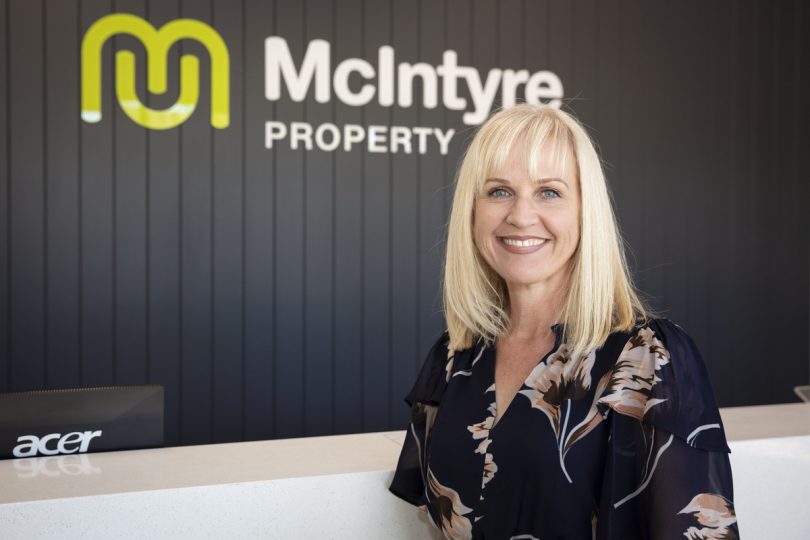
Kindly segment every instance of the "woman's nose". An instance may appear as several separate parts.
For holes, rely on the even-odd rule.
[[[534,225],[539,218],[535,207],[531,199],[526,197],[516,197],[506,218],[507,223],[518,228],[525,228]]]

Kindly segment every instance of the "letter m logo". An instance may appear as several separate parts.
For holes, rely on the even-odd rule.
[[[189,19],[179,19],[169,22],[157,30],[146,20],[131,14],[112,14],[101,18],[87,30],[82,43],[82,104],[81,117],[85,122],[95,123],[101,121],[101,54],[104,43],[112,36],[118,34],[129,34],[140,40],[146,48],[148,69],[148,91],[154,94],[165,94],[167,84],[167,55],[172,44],[182,39],[194,39],[202,43],[210,54],[211,70],[211,123],[213,127],[222,129],[229,125],[229,55],[226,45],[218,33],[208,25],[200,21]],[[170,129],[183,123],[195,110],[199,94],[199,61],[194,55],[183,55],[180,60],[180,87],[179,98],[175,104],[164,110],[154,110],[142,104],[135,91],[135,55],[129,51],[118,51],[115,56],[116,71],[115,80],[116,95],[121,107],[128,117],[143,127],[161,130]]]

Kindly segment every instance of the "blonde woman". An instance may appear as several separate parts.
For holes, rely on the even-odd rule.
[[[390,491],[427,512],[431,523],[448,539],[607,539],[738,538],[727,442],[708,373],[693,341],[679,326],[652,313],[639,298],[631,280],[599,158],[585,130],[572,116],[557,109],[523,104],[495,113],[477,132],[460,165],[449,225],[444,272],[444,305],[447,330],[432,347],[406,401],[411,407],[411,421]]]

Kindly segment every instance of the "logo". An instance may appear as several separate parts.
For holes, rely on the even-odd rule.
[[[213,127],[223,129],[229,125],[229,53],[223,40],[215,30],[201,21],[189,19],[176,19],[157,29],[144,19],[130,14],[110,14],[96,21],[86,32],[81,46],[82,70],[82,104],[81,117],[85,122],[96,123],[101,120],[101,54],[104,43],[115,34],[130,34],[143,43],[147,53],[148,91],[153,94],[164,94],[167,89],[167,54],[172,45],[182,39],[195,39],[205,47],[210,57],[211,67],[211,103],[210,120]],[[119,104],[127,116],[136,123],[149,129],[164,130],[178,126],[190,117],[197,105],[199,94],[199,61],[194,55],[183,55],[180,60],[180,90],[177,102],[165,110],[154,110],[141,103],[135,90],[135,55],[130,51],[122,50],[115,53],[115,91]]]
[[[82,453],[87,452],[90,443],[93,438],[101,437],[102,431],[99,430],[95,431],[73,432],[68,433],[63,436],[59,433],[53,433],[40,437],[33,435],[22,435],[17,438],[18,445],[13,450],[13,454],[15,458],[31,457],[39,454],[49,456],[60,454],[71,454],[77,452]],[[48,443],[52,441],[57,441],[54,447],[48,447]]]
[[[556,74],[548,70],[535,71],[492,68],[484,72],[475,67],[460,64],[456,51],[445,49],[437,66],[421,61],[401,61],[391,45],[378,46],[376,60],[358,57],[338,60],[329,42],[322,39],[311,39],[301,57],[295,59],[285,38],[271,35],[264,40],[264,95],[269,103],[286,99],[300,103],[312,97],[319,104],[327,104],[335,100],[349,107],[364,107],[374,102],[381,107],[442,109],[458,112],[464,125],[473,126],[484,122],[495,106],[509,107],[521,100],[538,105],[561,107],[564,85]],[[101,63],[104,44],[114,35],[127,34],[139,40],[146,49],[148,93],[165,94],[167,90],[167,57],[172,45],[183,39],[195,39],[207,49],[211,66],[211,126],[221,129],[229,126],[229,53],[220,35],[209,25],[194,19],[175,19],[157,29],[143,18],[130,14],[116,13],[99,18],[86,32],[81,46],[82,74],[81,118],[86,122],[95,123],[101,121]],[[323,123],[314,125],[299,118],[291,122],[267,120],[264,131],[265,147],[272,150],[287,141],[290,149],[351,152],[360,147],[371,153],[425,154],[434,150],[446,156],[457,129],[445,126],[373,125]],[[195,110],[199,95],[199,59],[193,55],[182,55],[179,64],[180,86],[176,103],[166,109],[154,110],[141,103],[135,89],[135,55],[131,50],[115,51],[115,94],[122,109],[131,120],[142,127],[159,130],[171,129],[185,122]]]

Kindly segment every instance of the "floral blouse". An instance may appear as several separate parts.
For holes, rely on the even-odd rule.
[[[495,426],[495,349],[479,343],[464,351],[448,350],[446,332],[431,349],[413,387],[405,399],[411,409],[411,418],[390,492],[428,512],[431,523],[449,539],[586,539],[609,540],[652,539],[738,539],[739,535],[733,500],[733,484],[725,433],[707,370],[693,340],[678,326],[666,319],[653,319],[630,333],[613,333],[601,348],[583,357],[571,357],[563,338],[563,327],[555,325],[556,342],[551,352],[539,361]]]

